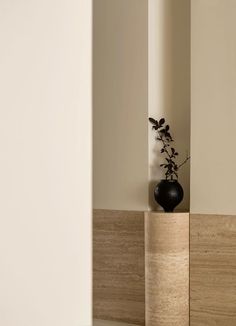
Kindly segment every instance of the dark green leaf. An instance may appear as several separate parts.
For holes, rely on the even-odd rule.
[[[165,119],[163,118],[161,118],[159,122],[159,125],[163,125],[165,123]]]
[[[150,122],[153,124],[158,126],[158,121],[150,117],[149,119],[149,123]]]

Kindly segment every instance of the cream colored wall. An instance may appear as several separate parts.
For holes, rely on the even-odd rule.
[[[6,326],[83,326],[91,325],[91,2],[87,0],[53,0],[9,1],[2,0],[0,4],[0,146],[0,199],[0,324]]]
[[[146,210],[148,205],[148,143],[147,118],[148,114],[147,53],[148,2],[144,0],[94,0],[94,39],[93,69],[94,89],[93,93],[94,127],[94,155],[93,159],[94,175],[94,208],[130,210]]]
[[[236,214],[234,171],[236,164],[235,144],[236,134],[235,128],[236,116],[236,43],[235,35],[236,23],[236,2],[232,0],[223,1],[219,0],[192,0],[192,22],[191,31],[192,45],[192,76],[191,80],[192,88],[192,98],[191,127],[192,131],[191,142],[191,213]]]
[[[174,139],[176,139],[176,148],[180,154],[179,159],[180,163],[190,151],[190,0],[149,0],[149,78],[148,82],[149,86],[149,116],[159,119],[164,116],[170,125]],[[162,161],[158,145],[155,140],[155,136],[149,124],[149,169],[150,191],[150,207],[155,209],[156,205],[153,199],[153,189],[155,185],[164,175],[161,171],[159,165]],[[183,187],[185,192],[185,196],[183,201],[178,207],[178,209],[189,209],[189,186],[190,180],[189,162],[182,170],[179,175],[179,180]]]

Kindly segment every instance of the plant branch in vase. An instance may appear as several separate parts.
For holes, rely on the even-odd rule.
[[[164,118],[162,118],[158,121],[153,118],[149,118],[149,122],[152,124],[152,128],[156,134],[156,140],[160,142],[162,146],[160,150],[160,153],[165,156],[165,162],[159,165],[165,170],[165,179],[161,180],[157,185],[154,191],[154,196],[156,201],[163,207],[166,212],[172,212],[177,205],[182,201],[184,194],[182,186],[178,183],[178,174],[180,169],[187,163],[190,158],[188,155],[183,162],[179,163],[177,162],[177,158],[179,154],[175,149],[173,144],[174,142],[170,132],[170,126],[166,122]]]

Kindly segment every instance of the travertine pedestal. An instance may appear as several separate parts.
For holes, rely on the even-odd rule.
[[[146,286],[145,290],[146,300],[146,326],[189,326],[189,213],[179,213],[145,212],[145,252]]]

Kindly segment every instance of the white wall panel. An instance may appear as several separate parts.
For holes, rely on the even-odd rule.
[[[0,201],[0,324],[6,326],[86,326],[91,324],[91,0],[24,0],[20,1],[8,0],[0,0]]]

